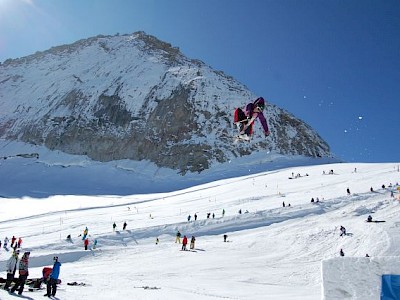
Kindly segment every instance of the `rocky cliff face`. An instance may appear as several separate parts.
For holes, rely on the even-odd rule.
[[[214,70],[200,61],[187,58],[176,48],[142,32],[138,32],[131,35],[99,36],[58,47],[26,57],[6,61],[0,65],[0,137],[45,145],[49,148],[73,154],[84,154],[96,160],[103,161],[126,159],[151,161],[160,166],[179,170],[183,175],[187,172],[200,172],[211,167],[215,163],[223,163],[235,157],[249,154],[255,151],[275,151],[282,154],[319,157],[330,156],[329,147],[312,128],[289,113],[268,102],[265,113],[271,130],[271,136],[266,139],[256,123],[256,134],[251,143],[233,144],[233,136],[236,132],[232,122],[233,111],[257,97],[244,86],[222,72]]]

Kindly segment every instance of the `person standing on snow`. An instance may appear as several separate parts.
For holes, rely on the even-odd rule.
[[[113,231],[115,232],[117,226],[115,222],[113,224]]]
[[[4,288],[4,290],[9,291],[9,288],[14,278],[16,271],[17,264],[20,251],[19,250],[15,250],[9,260],[7,262],[7,266],[6,264],[7,270],[7,277],[6,282]]]
[[[265,101],[262,97],[258,97],[254,102],[247,104],[244,110],[239,108],[235,110],[234,121],[239,128],[239,135],[245,135],[249,138],[253,133],[253,129],[254,121],[258,118],[264,130],[265,137],[266,135],[267,137],[270,133],[267,122],[264,115],[263,116],[263,111],[265,107]]]
[[[181,241],[180,239],[181,237],[181,233],[178,231],[176,235],[176,238],[175,243],[179,243],[180,245]]]
[[[88,250],[89,240],[87,237],[84,241],[84,246],[85,250]]]
[[[13,249],[14,246],[15,241],[16,243],[16,238],[14,235],[11,240],[11,246]]]
[[[57,284],[60,272],[61,263],[58,261],[58,257],[57,256],[53,258],[54,262],[51,274],[50,275],[48,278],[47,285],[47,292],[44,296],[50,297],[51,296],[55,296],[57,289]]]
[[[340,249],[340,256],[344,257],[345,255],[342,249]]]
[[[125,221],[123,225],[123,230],[125,230],[127,226],[127,223]]]
[[[191,239],[190,245],[190,249],[194,249],[195,245],[195,240],[196,240],[194,236],[192,236]]]
[[[186,236],[186,235],[184,235],[182,243],[182,250],[186,251],[186,249],[187,251],[186,246],[188,242],[188,240]]]
[[[29,273],[28,269],[30,252],[25,252],[22,257],[19,263],[19,277],[17,282],[14,286],[9,292],[14,293],[18,288],[18,294],[21,295],[23,291],[26,279],[28,278]]]

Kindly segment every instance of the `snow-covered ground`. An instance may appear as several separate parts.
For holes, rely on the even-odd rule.
[[[291,167],[212,182],[166,193],[98,196],[60,195],[41,197],[2,198],[0,214],[0,238],[15,236],[23,238],[22,251],[31,250],[30,277],[40,277],[43,266],[51,266],[53,256],[60,256],[62,283],[57,293],[59,299],[224,299],[322,299],[322,261],[337,257],[341,248],[345,253],[344,261],[369,254],[372,258],[400,256],[400,237],[399,226],[400,204],[396,185],[400,180],[399,164],[392,163],[368,164],[343,163],[337,164]],[[196,242],[194,251],[179,251],[181,246],[175,243],[175,235],[178,230],[189,238],[194,234]],[[87,225],[91,244],[97,239],[97,249],[84,251],[81,235]],[[0,249],[0,276],[5,278],[5,263],[12,252]],[[44,291],[26,292],[22,295],[28,299],[43,299]],[[385,223],[365,223],[366,218],[370,213],[375,220],[385,220]],[[0,299],[14,299],[14,296],[0,289]],[[3,167],[28,158],[16,158],[2,163]],[[341,238],[339,228],[343,224],[349,234]],[[13,187],[23,189],[29,182],[20,182]],[[85,286],[68,286],[69,282],[85,283]],[[319,197],[320,203],[310,203],[311,198]],[[65,239],[69,233],[72,237],[72,244]],[[128,223],[126,231],[121,229],[124,222]],[[223,234],[228,234],[228,242],[223,241]],[[361,299],[351,294],[347,299]],[[117,231],[113,232],[112,225],[117,223]],[[379,299],[375,292],[370,299]],[[288,179],[299,173],[301,177]],[[339,272],[339,268],[332,268],[332,272]],[[2,177],[2,182],[12,182]],[[29,173],[34,174],[31,164]],[[349,187],[351,195],[346,194]],[[158,236],[160,244],[155,243]]]

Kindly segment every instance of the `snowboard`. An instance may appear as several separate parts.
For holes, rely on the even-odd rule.
[[[234,137],[234,142],[235,144],[241,142],[250,142],[251,138],[248,135],[244,134],[243,135],[239,134]]]

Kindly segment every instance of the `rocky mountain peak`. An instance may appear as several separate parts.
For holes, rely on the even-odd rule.
[[[99,36],[56,47],[22,58],[6,61],[0,65],[0,137],[29,143],[45,145],[49,148],[73,154],[84,154],[95,160],[106,161],[126,159],[135,160],[149,160],[159,166],[179,170],[183,175],[187,172],[200,172],[213,166],[253,152],[277,152],[282,154],[318,157],[331,156],[329,146],[312,128],[289,113],[268,102],[265,113],[271,130],[271,136],[265,139],[256,123],[254,139],[249,143],[233,144],[233,137],[236,133],[232,118],[234,108],[243,106],[257,97],[242,84],[233,78],[215,70],[198,60],[187,58],[175,47],[143,32],[137,32],[129,35]]]

